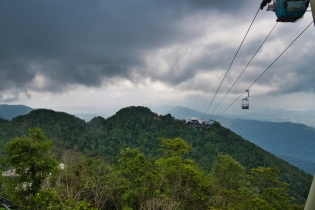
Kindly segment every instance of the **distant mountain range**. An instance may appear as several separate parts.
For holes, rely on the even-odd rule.
[[[301,124],[286,122],[266,122],[255,120],[233,119],[221,117],[218,120],[221,124],[223,126],[242,136],[243,138],[248,140],[269,152],[270,152],[298,167],[312,174],[315,174],[315,128]],[[169,113],[177,119],[183,119],[191,117],[196,117],[200,118],[204,115],[201,112],[184,107],[177,106],[164,113]],[[215,117],[213,116],[206,115],[205,119],[212,119]]]
[[[257,120],[261,121],[276,122],[290,122],[294,123],[303,124],[315,128],[315,110],[298,111],[278,109],[261,108],[257,108],[244,111],[230,110],[224,113],[224,117],[235,119]],[[150,107],[152,111],[161,114],[169,112],[181,112],[178,110],[182,109],[182,114],[178,113],[181,118],[187,115],[184,111],[185,107],[177,106],[173,106],[165,105],[167,106],[155,107]],[[206,110],[199,111],[187,108],[187,113],[191,114],[195,113],[195,117],[202,116]]]
[[[168,110],[166,110],[162,112],[158,112],[158,114],[168,114],[168,113],[175,117],[175,118],[180,119],[184,119],[194,117],[198,118],[202,118],[204,113],[198,112],[200,111],[195,110],[185,107],[179,106],[175,106],[177,107],[172,107]],[[214,116],[209,115],[205,115],[204,118],[205,120],[209,120],[210,118],[214,118]]]
[[[224,116],[229,118],[236,119],[257,120],[261,121],[276,122],[289,122],[301,124],[304,124],[315,128],[315,110],[297,111],[278,109],[257,108],[254,110],[248,110],[245,112],[236,112],[228,114],[224,114]]]
[[[33,110],[33,109],[27,106],[21,105],[16,105],[0,104],[0,118],[7,120],[11,120],[15,117],[22,115],[28,114],[29,112]]]
[[[281,158],[298,167],[312,174],[315,174],[315,128],[300,124],[294,123],[264,122],[256,120],[233,119],[221,117],[218,120],[221,124],[223,126],[242,136],[244,138]],[[165,105],[166,106],[152,108],[153,112],[164,115],[169,113],[177,119],[183,119],[193,117],[201,118],[205,113],[185,107],[178,106],[176,107]],[[10,105],[2,104],[0,107],[0,119],[10,120],[15,117],[27,114],[34,109],[23,105]],[[214,119],[214,116],[206,115],[205,114],[204,119]],[[88,117],[92,118],[92,114]],[[279,113],[284,112],[280,110]],[[311,111],[306,113],[312,113]],[[95,117],[97,114],[93,114]],[[79,116],[79,117],[83,118],[85,117]]]

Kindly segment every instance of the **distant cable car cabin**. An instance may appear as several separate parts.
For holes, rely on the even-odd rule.
[[[242,104],[241,105],[242,109],[249,109],[249,99],[248,101],[249,95],[249,90],[246,90],[247,94],[248,92],[248,97],[244,98],[243,100],[242,98]]]
[[[277,18],[276,22],[295,22],[302,18],[303,18],[304,15],[309,5],[309,0],[272,0],[273,4],[268,5],[267,11],[274,11],[276,14]],[[263,0],[261,4],[260,9],[264,9],[263,8],[266,4],[271,2],[271,0]]]

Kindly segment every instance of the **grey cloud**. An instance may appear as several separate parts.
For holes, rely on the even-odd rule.
[[[278,90],[267,93],[268,95],[279,96],[277,95],[288,94],[298,92],[314,92],[315,88],[315,76],[313,72],[314,60],[315,53],[311,51],[311,47],[314,43],[312,40],[312,32],[313,28],[309,28],[289,49],[270,67],[254,85],[255,86],[262,85],[276,88]],[[271,64],[280,54],[297,36],[304,28],[307,24],[307,22],[302,23],[283,27],[269,38],[267,42],[275,41],[281,39],[284,43],[283,47],[278,54],[273,53],[274,47],[267,50],[274,55],[269,58],[265,59],[260,58],[260,59],[255,58],[241,78],[233,90],[233,94],[239,90],[243,90],[239,88],[241,83],[242,85],[247,84],[245,88],[252,84]],[[244,46],[241,50],[239,57],[244,67],[258,47],[257,43],[261,43],[261,40],[254,39],[251,43]],[[294,26],[295,30],[292,30]]]
[[[119,77],[130,78],[131,74],[130,70],[135,67],[142,68],[144,64],[140,54],[144,51],[150,50],[173,43],[183,42],[196,34],[182,33],[181,29],[176,26],[177,22],[187,15],[193,14],[204,11],[236,12],[245,2],[231,5],[229,1],[213,1],[198,0],[168,1],[164,0],[154,1],[83,1],[79,0],[71,1],[45,1],[33,0],[29,1],[3,1],[0,8],[0,19],[4,21],[0,26],[1,33],[0,56],[0,90],[14,87],[27,88],[27,84],[35,78],[36,72],[48,77],[53,85],[44,86],[44,90],[61,92],[66,85],[79,84],[90,86],[99,86],[105,78]]]
[[[8,98],[2,99],[2,97],[0,97],[1,102],[4,103],[10,103],[20,100],[20,99],[17,95],[17,97]]]
[[[279,85],[279,91],[276,92],[276,94],[290,93],[301,92],[315,92],[315,85],[314,64],[315,64],[313,60],[315,56],[315,52],[309,52],[311,53],[305,55],[302,57],[295,55],[299,58],[293,60],[293,62],[287,59],[288,63],[287,65],[283,64],[284,68],[282,70],[283,80],[285,81],[283,84]],[[292,73],[295,75],[292,77],[290,77],[290,73]]]
[[[143,54],[171,45],[184,43],[199,36],[197,31],[182,29],[179,24],[185,17],[213,13],[218,15],[218,20],[221,16],[230,17],[232,21],[253,15],[260,3],[247,0],[235,3],[228,0],[178,0],[134,1],[124,0],[120,1],[46,0],[11,1],[7,0],[0,5],[0,18],[3,22],[0,26],[0,91],[13,88],[23,91],[30,89],[40,91],[60,92],[77,85],[84,85],[98,88],[103,82],[114,83],[116,78],[126,78],[136,83],[145,78],[161,81],[169,85],[181,85],[202,71],[226,70],[236,50],[227,44],[215,43],[205,47],[205,54],[183,67],[177,64],[182,55],[176,53],[169,61],[170,68],[163,74],[157,74],[158,69],[149,70]],[[257,39],[247,45],[241,53],[238,65],[244,64],[247,57],[252,53]],[[41,86],[31,86],[30,82],[39,74],[50,79]],[[202,84],[191,86],[197,89],[214,92],[215,87]],[[312,88],[311,82],[312,74],[307,70],[310,62],[306,62],[304,70],[309,77],[309,87],[305,86],[308,90]],[[298,83],[291,88],[281,87],[283,92],[301,89]],[[259,81],[265,83],[272,82],[272,77]],[[253,78],[246,76],[244,82]],[[228,86],[224,86],[222,90],[227,90]],[[244,8],[251,8],[245,11]],[[291,71],[293,67],[288,67]]]
[[[17,89],[13,90],[5,91],[4,93],[0,94],[0,101],[4,103],[9,103],[22,100],[26,98],[30,99],[31,98],[31,94],[20,89]]]

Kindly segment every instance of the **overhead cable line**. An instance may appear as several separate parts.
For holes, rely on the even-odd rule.
[[[294,42],[305,32],[314,21],[312,21],[300,34],[296,37],[282,53],[267,67],[259,76],[247,89],[248,90],[254,85],[269,68],[281,57]],[[246,92],[247,91],[244,91],[241,95],[236,98],[230,105],[217,116],[216,117],[214,120],[215,120],[219,117],[228,109]]]
[[[260,10],[259,8],[255,15],[250,25],[250,26],[247,31],[237,51],[231,63],[222,80],[217,90],[208,107],[206,111],[202,117],[201,119],[203,119],[206,114],[208,111],[211,105],[219,90],[222,84],[226,77],[226,76],[230,69],[240,49],[250,29]]]
[[[276,23],[272,29],[262,43],[255,53],[250,60],[243,70],[234,83],[222,99],[212,112],[210,115],[212,115],[214,112],[222,102],[229,93],[236,83],[247,68],[256,55],[263,45],[270,35],[276,26],[278,24]]]
[[[294,42],[305,32],[314,21],[312,21],[300,34],[296,37],[284,51],[276,58],[274,62],[272,62],[262,74],[249,86],[250,87],[246,89],[250,89],[260,78],[277,60],[281,57]]]

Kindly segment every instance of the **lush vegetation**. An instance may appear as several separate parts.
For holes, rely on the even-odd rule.
[[[252,168],[267,167],[273,168],[278,167],[279,172],[279,181],[284,183],[289,183],[289,191],[290,196],[295,198],[294,203],[299,204],[304,204],[312,180],[311,176],[282,160],[263,150],[217,123],[202,129],[187,126],[185,123],[174,119],[171,115],[159,116],[148,109],[144,107],[128,107],[121,110],[111,117],[107,119],[100,117],[96,117],[87,123],[80,119],[65,113],[48,110],[35,110],[24,116],[15,117],[12,121],[0,121],[0,152],[3,157],[6,153],[3,148],[6,143],[13,139],[26,135],[30,127],[41,127],[43,131],[49,139],[53,139],[56,150],[57,157],[61,159],[73,153],[64,151],[74,151],[76,155],[71,155],[76,157],[78,152],[84,155],[81,159],[73,162],[78,163],[93,160],[95,161],[104,160],[109,171],[113,170],[117,173],[116,168],[121,163],[121,150],[127,152],[126,148],[131,148],[127,151],[134,153],[136,151],[147,161],[151,164],[154,170],[159,167],[159,160],[167,157],[160,148],[161,142],[156,139],[161,138],[174,139],[179,138],[184,139],[191,145],[191,149],[187,156],[191,163],[208,176],[212,173],[215,161],[219,154],[224,156],[227,155],[244,167],[244,173],[250,176]],[[2,164],[2,170],[9,169],[11,166],[7,164]],[[76,198],[83,196],[84,189],[80,195],[73,196]],[[144,180],[152,178],[143,177]],[[187,159],[183,159],[183,165]],[[249,182],[247,178],[244,182]],[[77,167],[86,168],[78,165]],[[121,201],[117,202],[122,205]],[[113,203],[108,205],[116,205]],[[116,177],[120,176],[118,173]],[[118,181],[125,182],[125,180]]]
[[[58,161],[52,153],[53,147],[51,143],[39,128],[31,128],[28,136],[14,139],[5,146],[7,154],[5,161],[16,168],[16,175],[12,176],[2,177],[1,182],[2,191],[4,195],[15,201],[20,209],[79,209],[85,210],[92,209],[138,209],[142,210],[155,209],[210,209],[214,210],[225,209],[238,209],[247,210],[258,209],[263,210],[278,209],[295,210],[304,208],[292,203],[293,198],[288,194],[288,184],[278,180],[279,167],[263,167],[253,168],[248,174],[243,166],[229,155],[219,154],[214,160],[210,172],[203,171],[194,160],[186,158],[192,147],[187,142],[180,138],[171,139],[163,138],[159,139],[162,156],[155,160],[149,158],[138,149],[127,148],[121,152],[118,162],[114,164],[108,164],[100,158],[89,158],[73,151],[64,151],[61,161],[66,164],[64,168],[59,167]]]

